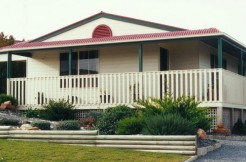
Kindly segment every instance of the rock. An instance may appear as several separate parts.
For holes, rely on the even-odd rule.
[[[202,139],[206,139],[206,132],[202,129],[199,128],[197,132],[198,138],[204,140]]]
[[[213,129],[213,131],[214,133],[227,135],[231,134],[231,133],[230,129],[226,129],[224,128],[224,124],[223,123],[219,123],[217,126],[217,128]]]
[[[28,130],[41,130],[37,127],[33,127]]]
[[[22,130],[28,130],[32,129],[32,128],[31,124],[22,124],[20,128]]]

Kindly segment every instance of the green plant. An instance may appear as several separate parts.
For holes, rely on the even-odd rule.
[[[56,129],[59,130],[80,130],[80,125],[79,121],[75,120],[64,120],[66,121],[61,121],[56,125]]]
[[[166,114],[178,114],[182,117],[194,123],[197,129],[200,128],[204,129],[206,131],[210,129],[212,118],[208,116],[209,112],[208,113],[208,108],[200,107],[198,107],[199,102],[197,102],[191,97],[184,97],[186,96],[178,97],[175,101],[171,96],[167,95],[163,99],[151,98],[149,102],[149,100],[143,100],[138,102],[138,105],[139,105],[145,108],[142,110],[144,116],[149,116],[163,113]]]
[[[86,118],[91,116],[92,117],[97,121],[102,115],[102,112],[100,111],[90,111],[86,116]]]
[[[42,130],[50,130],[50,122],[46,121],[34,121],[36,122],[32,122],[31,124],[33,127],[37,127]]]
[[[5,103],[3,102],[10,101],[11,103],[11,104],[16,106],[17,105],[17,101],[13,96],[5,94],[0,94],[0,104]]]
[[[36,109],[29,108],[23,112],[23,115],[28,118],[38,118],[39,116],[40,111],[39,110],[35,108]]]
[[[143,128],[143,124],[144,122],[143,118],[135,117],[128,117],[130,118],[126,118],[119,121],[117,125],[116,134],[129,135],[136,134],[140,134]]]
[[[232,131],[233,134],[237,134],[241,135],[246,134],[246,126],[243,124],[242,119],[240,119],[240,117],[234,125]]]
[[[14,119],[0,118],[0,125],[13,126],[18,126],[19,124],[19,120],[15,119]]]
[[[71,104],[63,99],[62,100],[54,101],[55,100],[50,100],[48,104],[43,106],[44,109],[40,111],[40,118],[46,119],[49,120],[57,121],[66,120],[71,120],[75,119],[75,115],[76,111],[74,108],[74,105]]]
[[[191,122],[177,114],[161,114],[157,115],[150,116],[147,118],[145,118],[145,125],[143,129],[142,133],[146,135],[194,135],[196,130],[195,125]]]
[[[107,108],[105,112],[102,115],[97,124],[97,128],[99,129],[101,135],[102,134],[106,134],[111,135],[115,134],[115,132],[117,124],[118,121],[125,118],[135,116],[135,111],[132,109],[124,105],[119,105],[119,106]]]

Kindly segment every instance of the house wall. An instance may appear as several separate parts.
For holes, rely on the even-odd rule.
[[[126,72],[137,72],[139,71],[138,50],[139,46],[134,45],[136,46],[126,46],[110,47],[100,48],[100,73],[107,73]],[[156,45],[144,45],[143,48],[143,71],[155,71],[159,70],[159,49],[160,47]]]
[[[59,68],[60,64],[59,59],[59,52],[50,51],[48,52],[37,52],[33,53],[32,58],[29,58],[27,64],[27,77],[42,77],[55,76],[59,76]]]
[[[204,43],[200,42],[199,45],[199,68],[209,68],[211,67],[210,62],[210,55],[213,54],[217,56],[217,49],[214,48]],[[239,59],[239,58],[234,57],[230,55],[227,53],[223,52],[223,59],[226,59],[227,63],[227,70],[231,71],[235,73],[238,73]]]
[[[165,43],[161,44],[161,47],[168,49],[169,53],[169,69],[172,70],[179,70],[194,69],[198,69],[199,67],[199,63],[198,46],[198,42],[196,41],[182,41],[184,42],[179,42]]]
[[[100,18],[96,20],[95,20],[92,22],[88,23],[76,28],[63,33],[59,35],[53,37],[46,40],[44,41],[55,41],[75,39],[92,38],[92,34],[95,28],[99,25],[103,24],[107,25],[111,28],[113,37],[114,36],[125,35],[137,34],[152,33],[156,33],[165,32],[165,30],[158,29],[144,26],[139,25],[110,19],[106,18]]]
[[[15,61],[21,61],[29,59],[26,57],[16,55],[12,55],[12,60]],[[7,60],[7,54],[4,54],[0,55],[0,62],[6,62]]]

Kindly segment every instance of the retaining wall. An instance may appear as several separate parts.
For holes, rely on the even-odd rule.
[[[0,138],[10,139],[15,140],[25,140],[44,141],[52,143],[67,144],[73,144],[87,146],[107,147],[111,147],[127,149],[132,149],[142,151],[154,152],[169,153],[183,154],[190,155],[195,155],[197,151],[196,136],[161,136],[139,135],[98,135],[98,131],[94,130],[94,131],[79,130],[81,131],[60,131],[54,130],[48,131],[40,130],[36,131],[32,130],[33,131],[19,130],[10,130],[11,127],[5,126],[0,126]]]

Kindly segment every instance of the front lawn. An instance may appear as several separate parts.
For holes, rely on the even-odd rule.
[[[93,147],[79,146],[66,145],[54,144],[42,142],[19,141],[7,140],[0,140],[0,162],[18,162],[22,161],[29,162],[87,162],[85,161],[92,162],[94,161],[99,162],[114,162],[119,161],[124,162],[142,162],[140,161],[149,162],[147,161],[156,162],[163,162],[167,161],[174,162],[182,162],[189,158],[189,156],[173,154],[152,153],[129,150],[106,148]]]

